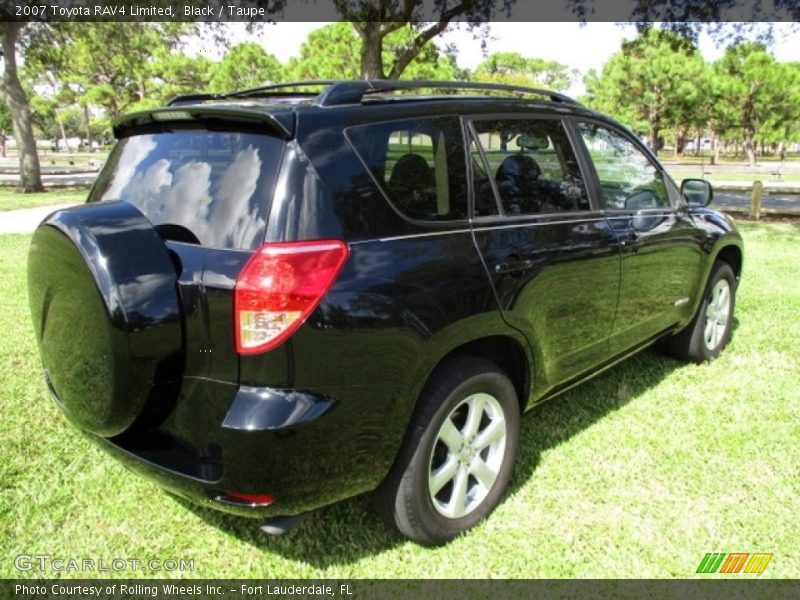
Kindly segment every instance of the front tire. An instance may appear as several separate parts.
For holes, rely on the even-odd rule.
[[[442,544],[473,526],[492,511],[502,496],[510,479],[519,440],[520,410],[515,389],[507,375],[491,362],[471,357],[459,357],[440,366],[432,377],[421,396],[404,443],[390,474],[376,493],[376,506],[384,519],[409,538],[427,545]]]
[[[732,327],[735,302],[736,278],[729,264],[718,260],[713,267],[703,295],[703,299],[693,320],[686,328],[668,340],[667,345],[671,353],[678,358],[699,363],[716,358],[726,346],[730,338]]]

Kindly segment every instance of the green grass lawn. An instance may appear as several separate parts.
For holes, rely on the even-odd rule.
[[[82,438],[62,417],[45,392],[27,306],[25,266],[29,236],[0,235],[0,385],[2,405],[0,441],[0,577],[43,576],[36,571],[20,574],[13,569],[13,557],[21,553],[99,559],[122,557],[193,559],[194,572],[165,575],[200,577],[504,578],[559,577],[691,578],[706,552],[769,552],[775,555],[761,578],[800,578],[800,470],[800,402],[800,230],[795,223],[745,224],[741,226],[746,243],[744,278],[739,291],[736,332],[727,351],[713,364],[686,365],[649,350],[558,399],[534,409],[524,420],[519,458],[509,494],[492,516],[472,531],[442,548],[421,548],[386,530],[362,496],[313,515],[287,538],[261,536],[252,522],[189,506],[134,475]]]
[[[71,203],[80,203],[85,202],[89,189],[88,187],[81,187],[58,189],[54,189],[41,193],[34,193],[26,194],[16,193],[14,187],[4,186],[0,186],[0,212],[4,211],[37,207],[38,206],[53,205]]]

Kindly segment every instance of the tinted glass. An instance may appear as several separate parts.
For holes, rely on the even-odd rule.
[[[231,132],[191,131],[132,136],[121,140],[114,149],[93,191],[90,201],[121,200],[133,204],[155,225],[184,232],[172,238],[194,241],[209,247],[253,249],[263,241],[266,222],[267,202],[280,161],[284,142],[265,135]]]
[[[592,123],[579,123],[578,127],[590,154],[602,186],[605,208],[616,209],[641,209],[670,207],[670,202],[664,177],[659,168],[631,141],[617,132]]]
[[[505,120],[477,121],[473,123],[478,139],[473,141],[471,148],[473,171],[476,215],[493,214],[492,202],[488,196],[490,187],[494,188],[499,196],[504,215],[520,215],[577,210],[588,210],[590,206],[584,182],[574,153],[561,122],[553,119],[509,119]]]
[[[398,211],[413,219],[435,221],[467,219],[467,203],[462,131],[459,122],[456,118],[434,118],[409,120],[352,127],[346,133],[355,150],[381,188]]]

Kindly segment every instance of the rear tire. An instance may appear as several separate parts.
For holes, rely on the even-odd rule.
[[[519,440],[520,410],[515,388],[505,373],[491,362],[471,357],[458,357],[440,366],[423,391],[403,445],[390,474],[376,493],[376,509],[386,521],[412,540],[428,545],[442,544],[473,526],[492,511],[501,498],[510,480]]]
[[[713,267],[703,294],[703,299],[694,318],[687,327],[667,341],[667,347],[671,354],[680,359],[699,363],[716,358],[726,346],[730,338],[735,304],[736,278],[729,264],[718,260]]]

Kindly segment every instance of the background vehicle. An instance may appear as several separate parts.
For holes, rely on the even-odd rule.
[[[686,180],[681,192],[637,138],[615,123],[553,92],[477,84],[362,81],[288,85],[230,93],[179,98],[168,107],[129,115],[116,125],[117,144],[85,205],[48,216],[33,237],[29,263],[31,307],[49,386],[56,403],[79,428],[137,471],[193,501],[244,516],[264,518],[267,531],[283,532],[298,515],[352,495],[374,490],[380,513],[405,534],[423,543],[442,543],[475,524],[499,502],[511,476],[521,413],[662,338],[681,357],[698,362],[715,357],[727,344],[742,261],[742,241],[728,217],[710,210],[711,188],[705,181]],[[422,96],[398,93],[424,88],[449,92]],[[482,95],[487,91],[509,93],[512,97]],[[472,96],[448,93],[466,87]]]

